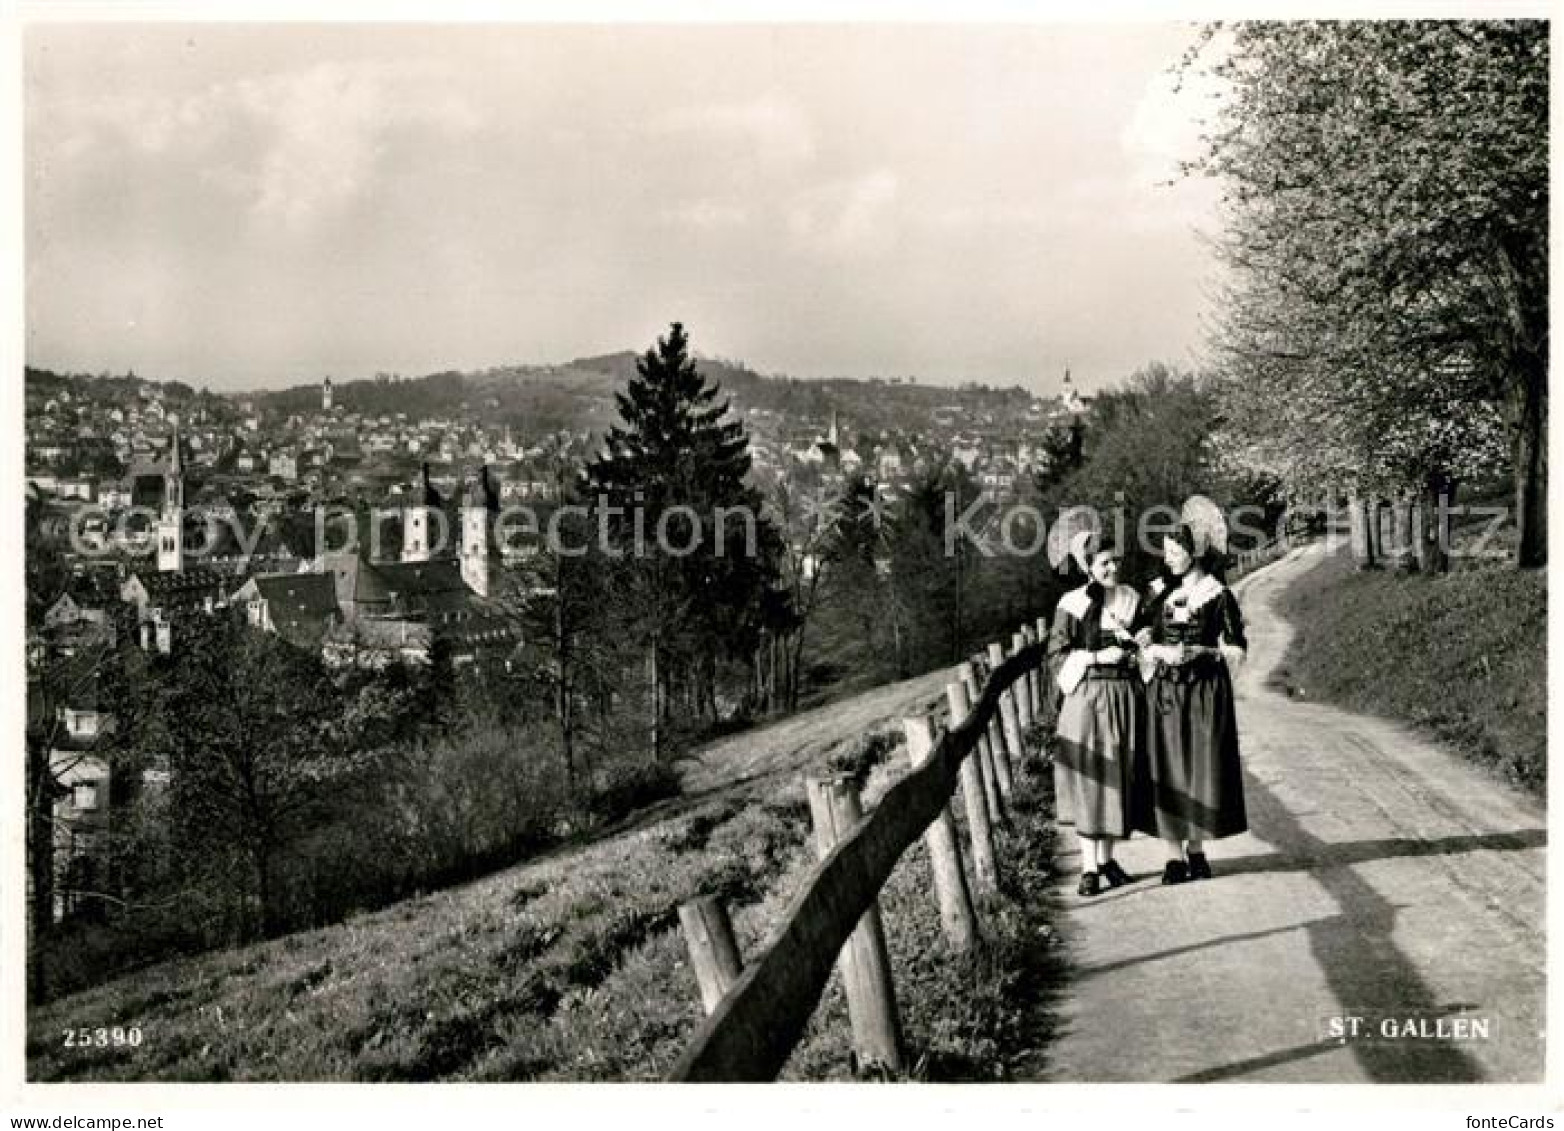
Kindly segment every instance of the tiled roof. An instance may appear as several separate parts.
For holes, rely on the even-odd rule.
[[[257,575],[251,579],[261,597],[265,599],[272,624],[280,636],[291,643],[311,649],[318,647],[325,632],[338,613],[334,578],[325,574],[293,574]]]
[[[151,597],[201,595],[209,591],[221,593],[227,579],[220,572],[209,570],[191,570],[182,572],[168,571],[149,571],[136,574]]]

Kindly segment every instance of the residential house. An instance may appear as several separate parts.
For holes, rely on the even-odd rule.
[[[98,863],[103,840],[108,834],[112,779],[110,763],[98,749],[101,740],[112,730],[112,718],[99,712],[94,696],[89,692],[68,706],[59,709],[48,752],[51,776],[63,788],[54,805],[55,920],[61,919],[87,906],[99,888]]]
[[[226,604],[228,579],[218,572],[210,570],[135,572],[120,587],[120,599],[135,609],[141,647],[167,653],[172,647],[171,622],[176,613],[197,611],[210,613]]]
[[[107,480],[99,483],[98,494],[98,500],[99,506],[106,510],[122,509],[131,505],[132,492],[129,484],[122,480]]]

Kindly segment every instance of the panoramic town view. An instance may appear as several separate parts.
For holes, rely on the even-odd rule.
[[[1466,1111],[1493,1110],[1500,1085],[1544,1086],[1549,24],[1521,19],[984,26],[31,25],[24,36],[27,329],[22,383],[26,682],[14,886],[26,923],[23,1109],[54,1115],[37,1083],[787,1081],[1462,1085]]]

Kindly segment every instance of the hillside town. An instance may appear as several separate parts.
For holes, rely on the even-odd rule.
[[[79,378],[29,371],[26,398],[27,499],[35,530],[67,572],[28,632],[30,657],[83,655],[129,631],[140,648],[166,656],[178,648],[180,618],[226,610],[336,669],[428,664],[438,645],[456,668],[506,664],[519,643],[517,623],[497,599],[502,573],[538,587],[525,569],[537,546],[498,537],[495,518],[506,506],[547,507],[599,441],[591,426],[539,435],[469,414],[411,417],[405,412],[370,414],[353,408],[353,390],[323,379],[313,411],[283,412],[260,397],[223,397],[135,377]],[[919,430],[858,431],[837,409],[817,419],[728,398],[750,435],[751,477],[764,492],[785,482],[828,495],[863,480],[891,507],[911,483],[955,462],[996,502],[1018,492],[1023,476],[1046,467],[1045,437],[1075,430],[1088,403],[1066,371],[1057,397],[1030,397],[1018,417],[974,407],[971,390],[952,389]],[[92,859],[92,839],[107,823],[113,790],[110,763],[94,750],[115,725],[88,685],[47,704],[54,716],[51,770],[63,789],[55,807],[62,917],[82,877],[63,883],[63,873]],[[166,783],[166,766],[143,770],[143,788]],[[593,397],[588,416],[606,406]]]
[[[43,629],[77,625],[112,599],[134,606],[144,643],[169,648],[168,614],[175,609],[216,608],[242,599],[253,624],[331,656],[358,655],[362,663],[387,650],[423,656],[436,633],[464,646],[489,637],[483,612],[490,568],[502,568],[492,534],[476,516],[516,504],[549,504],[562,465],[573,468],[594,445],[591,428],[535,436],[473,418],[361,414],[325,379],[315,412],[280,414],[249,399],[191,395],[131,375],[111,381],[112,397],[81,379],[28,380],[26,492],[39,509],[43,534],[57,543],[81,583],[53,609]],[[859,432],[835,410],[825,419],[800,419],[730,398],[732,410],[748,427],[753,478],[763,490],[784,479],[834,491],[850,478],[865,477],[889,503],[938,461],[956,460],[997,500],[1016,492],[1019,477],[1047,463],[1042,437],[1077,420],[1087,403],[1066,372],[1057,398],[1032,399],[1018,420],[972,410],[957,389],[918,432]],[[347,555],[317,544],[317,514],[332,508],[390,515],[381,544]],[[452,535],[436,558],[419,532],[438,520]],[[343,639],[350,626],[359,626],[351,650]]]

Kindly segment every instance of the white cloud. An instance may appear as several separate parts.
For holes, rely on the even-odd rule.
[[[741,205],[712,199],[701,199],[664,209],[661,214],[665,223],[700,230],[713,230],[737,228],[747,224],[750,218],[749,209]]]
[[[652,134],[686,138],[702,143],[734,148],[776,164],[792,165],[807,162],[815,154],[815,136],[809,120],[796,105],[773,93],[750,101],[679,108],[654,118],[647,127]]]
[[[901,183],[894,171],[879,169],[859,176],[830,183],[798,194],[786,208],[787,225],[790,233],[820,250],[839,252],[874,250],[888,246],[894,234],[897,202],[901,194]]]
[[[239,101],[272,135],[258,170],[255,210],[297,227],[354,201],[369,185],[392,130],[413,126],[468,133],[479,126],[478,113],[451,88],[457,76],[426,64],[410,67],[362,63],[321,65],[293,74],[239,85]]]
[[[194,178],[240,196],[257,216],[298,228],[350,205],[372,184],[378,162],[395,130],[411,127],[455,133],[470,133],[482,123],[479,113],[458,89],[456,73],[429,63],[351,62],[319,64],[305,69],[216,84],[184,97],[103,96],[59,110],[61,121],[41,123],[41,132],[58,133],[51,150],[70,160],[122,151],[147,159],[185,162]]]
[[[25,92],[30,355],[41,364],[280,380],[290,372],[425,371],[509,357],[544,359],[632,343],[676,313],[725,350],[777,369],[811,372],[1032,373],[1065,355],[1105,371],[1177,349],[1197,330],[1172,324],[1209,256],[1188,239],[1185,197],[1144,172],[1182,126],[1148,78],[1188,43],[1188,28],[736,28],[352,27],[104,28],[89,33],[52,29],[27,41]],[[961,330],[920,335],[907,328],[945,322]]]

